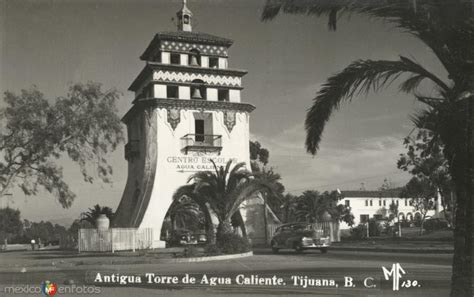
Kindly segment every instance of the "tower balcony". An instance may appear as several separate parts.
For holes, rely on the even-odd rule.
[[[209,152],[215,152],[220,153],[222,149],[222,135],[194,134],[187,134],[181,138],[182,142],[182,148],[186,154],[190,151]]]

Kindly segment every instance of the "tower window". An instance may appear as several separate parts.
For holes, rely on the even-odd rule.
[[[175,98],[175,99],[179,98],[178,86],[167,86],[167,98]]]
[[[218,58],[216,57],[210,57],[209,60],[209,67],[212,68],[218,68]]]
[[[175,53],[171,53],[170,56],[170,63],[173,64],[180,64],[180,54]]]
[[[193,49],[189,51],[191,52],[190,53],[189,58],[190,58],[189,65],[192,66],[200,66],[201,64],[200,53],[197,49]]]
[[[189,24],[190,23],[190,19],[189,15],[184,15],[183,20],[184,24]]]
[[[201,80],[197,79],[192,81],[191,92],[191,99],[204,100],[206,99],[206,88],[204,82]]]
[[[195,141],[198,142],[203,142],[205,137],[205,131],[204,124],[204,120],[200,119],[196,119],[195,122]]]
[[[229,90],[218,90],[218,101],[229,101]]]

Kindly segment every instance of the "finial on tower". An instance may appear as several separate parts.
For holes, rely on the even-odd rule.
[[[181,31],[186,31],[191,32],[192,30],[191,20],[192,16],[192,12],[188,9],[186,0],[183,0],[183,4],[181,9],[177,12],[178,24],[178,30]]]

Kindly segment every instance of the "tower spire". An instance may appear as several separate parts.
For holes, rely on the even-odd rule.
[[[183,0],[183,4],[181,9],[177,12],[178,24],[178,31],[186,31],[191,32],[192,30],[191,20],[192,18],[192,12],[188,9],[187,4],[187,0]]]

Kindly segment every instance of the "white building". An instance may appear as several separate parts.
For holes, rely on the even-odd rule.
[[[390,208],[390,204],[394,203],[398,205],[399,219],[402,220],[413,221],[417,216],[421,216],[420,212],[415,210],[411,199],[407,198],[400,198],[400,189],[393,189],[395,190],[377,191],[368,191],[364,190],[348,191],[342,191],[342,196],[344,197],[339,203],[350,207],[351,211],[354,216],[354,222],[356,227],[359,223],[364,223],[373,218],[379,219],[384,218],[391,218]],[[443,209],[437,199],[435,203],[435,209],[428,211],[427,216],[433,216],[439,213]],[[346,223],[342,222],[341,225],[341,229],[346,229],[350,228]]]
[[[172,201],[172,197],[177,188],[186,184],[190,175],[197,171],[214,169],[209,159],[214,160],[218,166],[224,165],[230,159],[249,165],[249,115],[255,109],[253,105],[241,102],[242,78],[247,71],[229,68],[228,57],[228,50],[234,41],[229,39],[192,31],[192,14],[184,1],[181,10],[177,13],[178,31],[157,33],[140,58],[146,65],[128,89],[136,94],[132,107],[122,119],[127,126],[128,142],[125,147],[125,157],[128,162],[128,177],[126,186],[113,223],[114,227],[153,228],[154,247],[164,247],[164,242],[159,240],[163,221]]]

